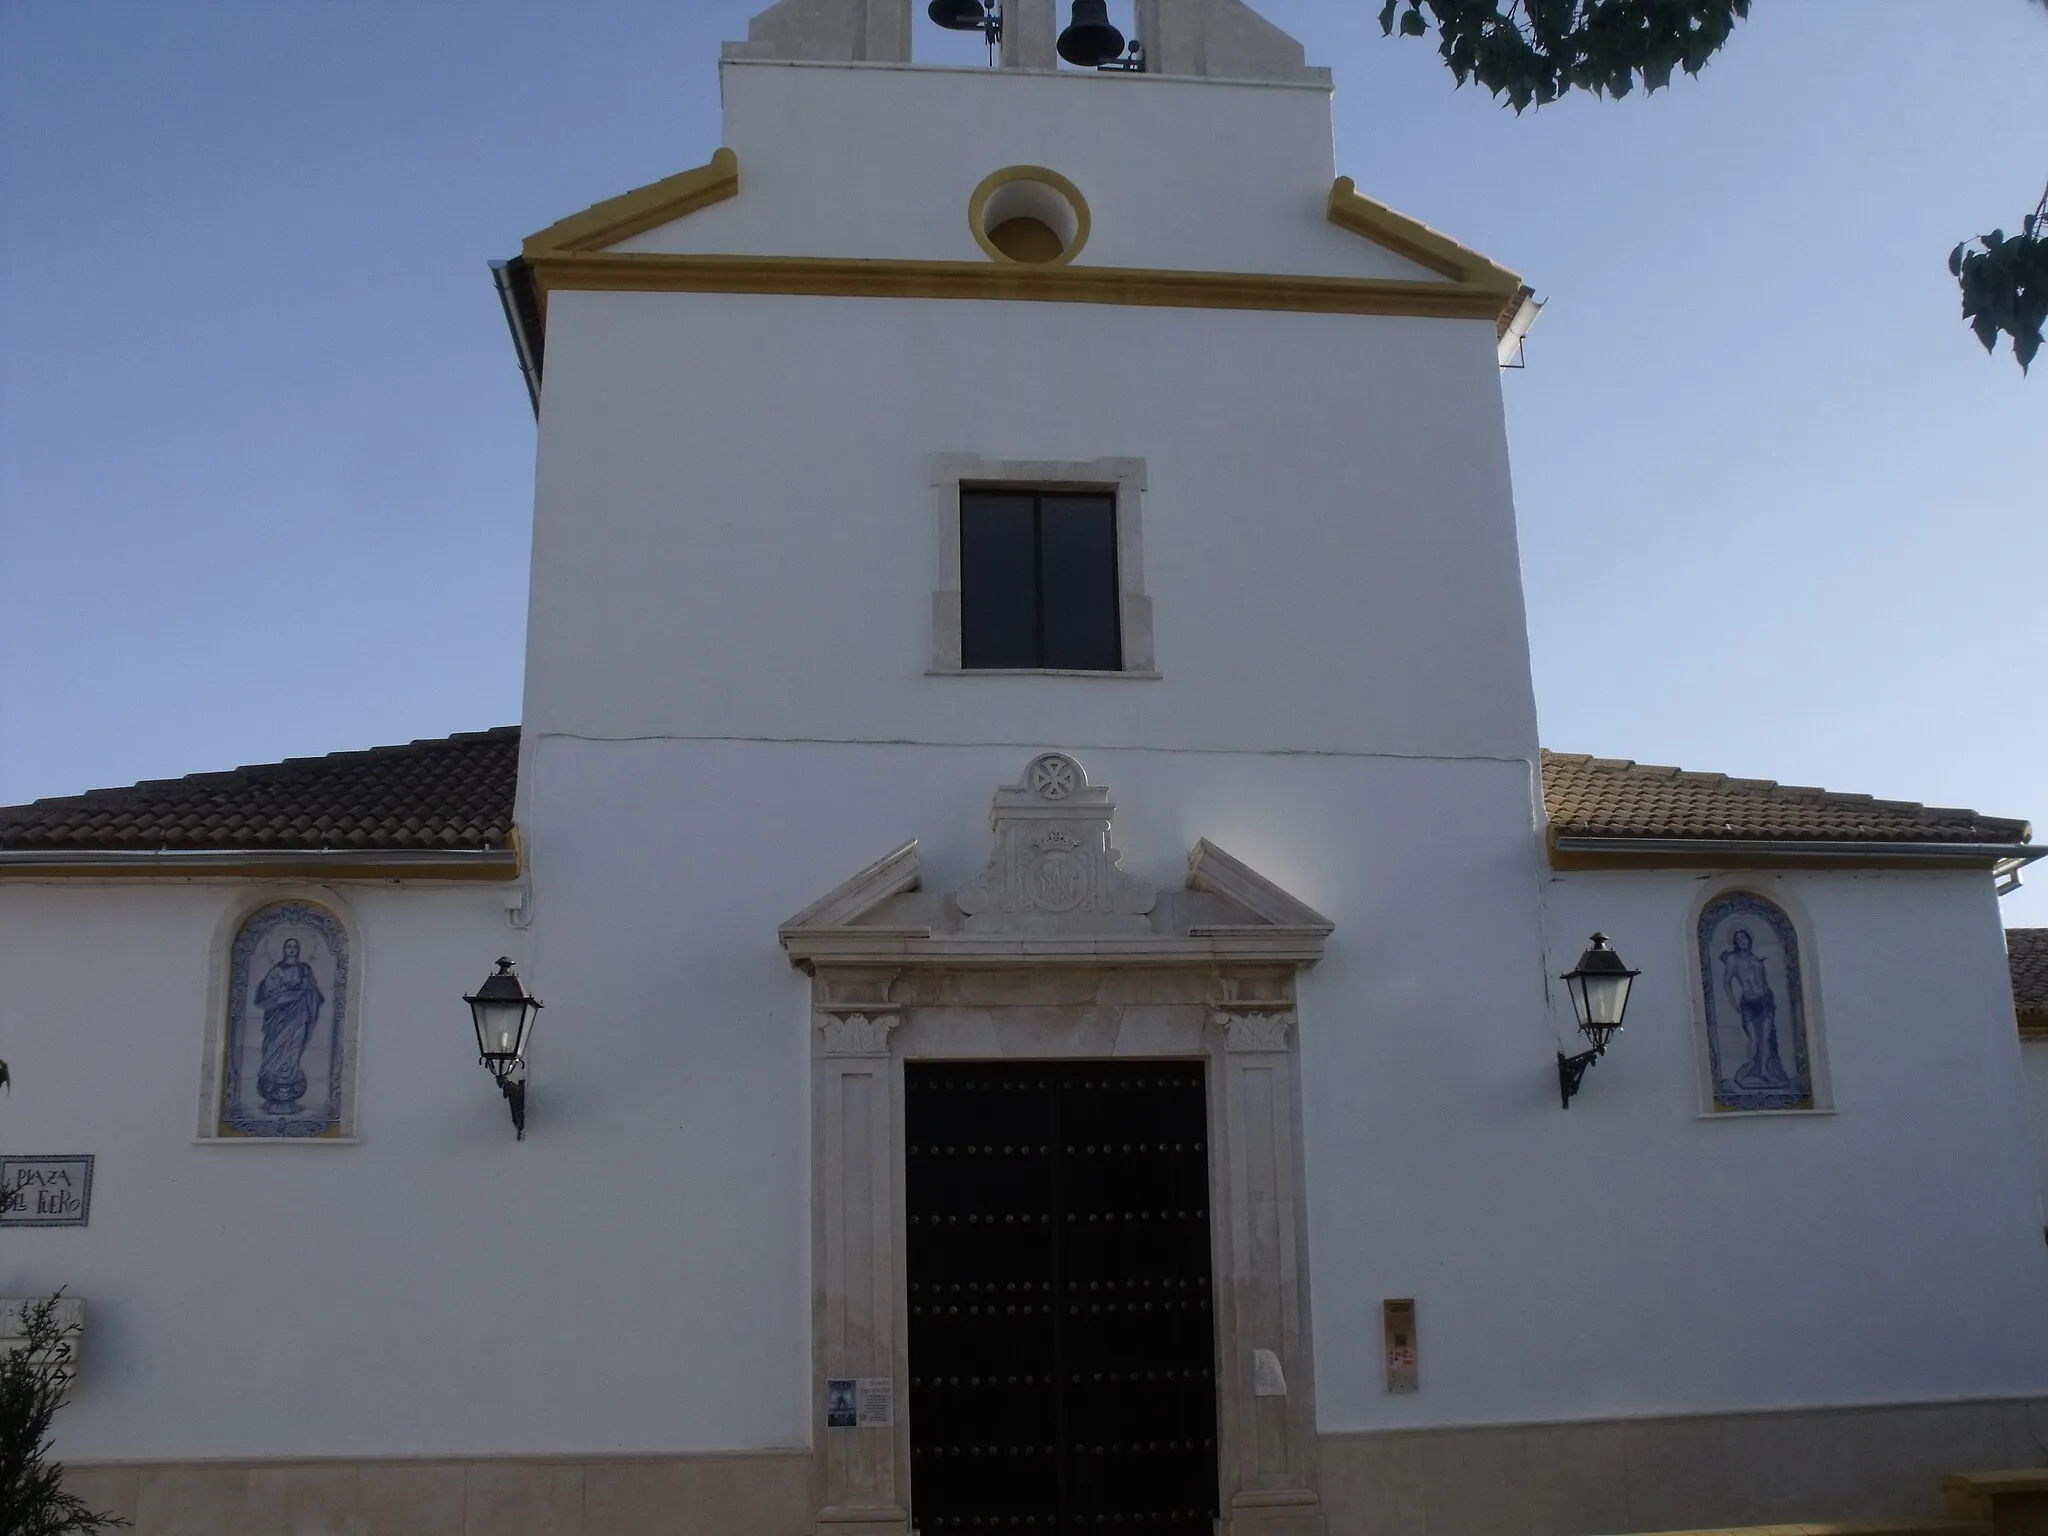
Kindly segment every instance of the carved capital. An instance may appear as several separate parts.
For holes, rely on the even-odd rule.
[[[1289,1031],[1296,1021],[1296,1014],[1290,1009],[1241,1009],[1225,1004],[1215,1007],[1215,1017],[1226,1033],[1226,1049],[1230,1052],[1286,1052],[1289,1047]]]
[[[888,1054],[890,1033],[901,1021],[896,1012],[836,1010],[821,1010],[816,1026],[823,1046],[823,1053],[828,1056],[879,1056]]]

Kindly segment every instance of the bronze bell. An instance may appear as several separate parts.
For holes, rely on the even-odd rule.
[[[982,0],[931,0],[928,9],[929,18],[944,29],[957,31],[974,31],[983,29],[988,19]]]
[[[1108,19],[1107,0],[1074,0],[1071,23],[1059,36],[1057,46],[1058,55],[1069,63],[1083,68],[1096,67],[1115,61],[1123,54],[1125,46],[1123,34]]]

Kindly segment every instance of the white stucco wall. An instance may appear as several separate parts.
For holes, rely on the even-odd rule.
[[[731,1254],[730,1270],[675,1300],[680,1326],[759,1349],[753,1365],[712,1383],[675,1370],[660,1397],[616,1406],[619,1425],[655,1437],[688,1428],[691,1446],[740,1445],[729,1426],[775,1409],[788,1413],[787,1443],[803,1443],[809,1324],[755,1277],[806,1267],[809,1228],[804,988],[773,943],[778,923],[880,854],[916,836],[927,889],[950,890],[979,872],[987,858],[989,793],[1016,778],[1031,753],[1016,746],[665,741],[543,739],[532,758],[535,976],[544,980],[556,1050],[574,1030],[576,1060],[547,1064],[581,1114],[608,1118],[645,1093],[644,1072],[669,1073],[679,1126],[692,1202]],[[1528,776],[1520,763],[1416,761],[1370,756],[1122,748],[1084,751],[1089,776],[1113,789],[1125,869],[1169,888],[1183,883],[1188,849],[1205,835],[1329,916],[1339,926],[1329,959],[1303,979],[1312,1257],[1326,1233],[1400,1200],[1349,1154],[1345,1140],[1370,1079],[1397,1070],[1382,1092],[1438,1099],[1473,1095],[1473,1061],[1503,1056],[1478,1078],[1516,1072],[1540,1099],[1554,1038],[1542,1011]],[[1337,1366],[1323,1401],[1349,1403],[1343,1297],[1357,1289],[1338,1268],[1328,1277],[1338,1329],[1317,1353]],[[1436,1037],[1439,1046],[1411,1078],[1402,1043]]]
[[[0,1022],[18,1087],[0,1106],[5,1149],[99,1155],[93,1226],[0,1240],[0,1289],[14,1295],[71,1284],[93,1307],[86,1370],[59,1449],[71,1458],[733,1450],[804,1445],[811,1394],[807,993],[774,941],[779,921],[912,835],[932,887],[957,886],[984,862],[989,794],[1042,748],[1067,748],[1116,793],[1127,869],[1167,886],[1206,836],[1335,920],[1326,960],[1302,981],[1303,1110],[1319,1419],[1324,1431],[1626,1413],[1959,1398],[2048,1390],[2048,1261],[1995,905],[1981,876],[1808,874],[1771,882],[1806,920],[1836,1112],[1723,1122],[1699,1116],[1685,941],[1701,881],[1683,872],[1548,876],[1535,824],[1535,732],[1494,341],[1485,322],[1035,304],[571,292],[550,300],[521,801],[532,928],[512,930],[496,887],[346,890],[362,939],[360,1146],[193,1146],[211,944],[235,888],[221,883],[0,882]],[[659,234],[661,248],[966,257],[964,194],[994,164],[1034,158],[1074,176],[1097,206],[1096,261],[1364,274],[1381,258],[1318,221],[1329,178],[1327,99],[1314,91],[1040,76],[728,65],[729,127],[747,192]],[[1145,459],[1145,569],[1161,678],[929,677],[934,545],[927,456],[966,451],[1001,460]],[[1644,972],[1626,1031],[1567,1114],[1554,1096],[1566,1011],[1545,989],[1597,926]],[[460,999],[503,951],[545,999],[523,1145],[475,1057]],[[1423,1391],[1380,1390],[1379,1304],[1418,1300]]]
[[[1705,893],[1730,888],[1727,877],[1677,871],[1557,875],[1547,885],[1548,973],[1564,971],[1595,928],[1641,971],[1624,1030],[1566,1113],[1558,1104],[1553,1048],[1582,1049],[1561,996],[1551,1012],[1556,1043],[1535,1026],[1537,978],[1523,978],[1520,1025],[1474,1017],[1455,990],[1435,1009],[1418,996],[1368,1039],[1305,1020],[1319,1386],[1324,1429],[1965,1397],[2038,1391],[2048,1375],[2048,1270],[1994,896],[1984,875],[1753,874],[1737,880],[1799,914],[1836,1111],[1819,1115],[1713,1116],[1701,1113],[1690,931]],[[1376,1346],[1380,1297],[1416,1296],[1424,1391],[1409,1399],[1383,1394]],[[1417,993],[1458,985],[1458,977],[1423,975]],[[1474,942],[1471,965],[1501,964]]]
[[[1539,863],[1530,767],[1535,738],[1492,328],[1485,323],[985,302],[565,293],[554,295],[538,479],[525,805],[549,984],[594,1018],[634,1011],[617,956],[663,953],[706,1007],[759,1020],[799,1006],[763,945],[776,922],[904,838],[917,835],[931,885],[957,884],[981,864],[987,795],[1043,747],[1071,749],[1117,793],[1128,866],[1169,884],[1194,838],[1208,836],[1336,920],[1327,960],[1303,982],[1304,1106],[1320,1420],[1324,1430],[1994,1395],[2048,1384],[2048,1334],[2036,1317],[2048,1273],[2023,1145],[2026,1132],[1989,883],[1977,877],[1804,877],[1839,1114],[1741,1124],[1699,1119],[1682,951],[1695,880],[1677,873],[1547,878]],[[1299,206],[1246,245],[1230,193],[1186,202],[1215,216],[1154,242],[1162,211],[1134,220],[1118,263],[1316,272],[1328,124],[1297,120],[1313,93],[1092,80],[748,66],[725,76],[743,195],[637,242],[644,249],[971,257],[961,206],[978,175],[1010,158],[1043,160],[1091,190],[1139,165],[1152,192],[1222,174],[1206,151],[1247,101]],[[926,456],[962,451],[1002,460],[1146,459],[1145,560],[1161,680],[929,677],[933,540]],[[1567,1115],[1554,1097],[1565,1010],[1544,989],[1599,926],[1647,971],[1630,1032]],[[1418,1299],[1425,1389],[1408,1399],[1381,1390],[1379,1303]],[[766,1132],[799,1119],[802,1068],[791,1054],[788,1084],[728,1154],[743,1168],[779,1147]],[[969,166],[943,123],[970,100],[996,148]],[[802,1254],[800,1202],[756,1265]],[[1978,959],[1960,997],[1922,955]],[[746,1026],[733,1022],[703,1069],[737,1069]],[[762,1298],[705,1293],[706,1312],[751,1314]],[[800,1432],[801,1372],[779,1392]],[[781,1069],[750,1055],[750,1087]],[[892,193],[856,207],[863,179]]]
[[[534,928],[511,932],[496,889],[343,890],[362,942],[360,1146],[193,1145],[209,951],[232,887],[77,883],[0,886],[0,1008],[18,1088],[4,1104],[6,1150],[98,1155],[92,1226],[7,1234],[0,1278],[9,1295],[71,1285],[93,1308],[86,1372],[59,1447],[70,1458],[747,1449],[804,1443],[808,1380],[805,989],[772,941],[776,922],[878,851],[916,834],[932,886],[957,884],[983,861],[987,789],[1022,766],[1012,747],[553,740],[535,755]],[[1685,937],[1704,882],[1682,873],[1537,877],[1524,776],[1510,764],[1129,749],[1087,754],[1120,799],[1118,840],[1140,877],[1171,884],[1194,837],[1208,835],[1331,915],[1339,928],[1302,990],[1304,1111],[1319,1418],[1324,1431],[1633,1413],[1962,1398],[2039,1391],[2048,1369],[2040,1300],[2048,1281],[2019,1057],[1987,959],[1998,941],[1986,883],[1973,877],[1816,875],[1750,880],[1802,916],[1835,1113],[1719,1121],[1699,1114]],[[1644,971],[1625,1033],[1567,1113],[1555,1104],[1553,1053],[1568,1028],[1541,988],[1596,924]],[[548,1007],[535,1048],[531,1136],[518,1144],[472,1051],[460,998],[499,949],[519,955]],[[1418,1299],[1424,1391],[1385,1396],[1377,1362],[1380,1299]],[[1537,886],[1547,887],[1550,953],[1537,949]]]
[[[1236,84],[1131,76],[873,65],[799,65],[728,61],[722,66],[725,142],[740,157],[741,195],[621,242],[614,250],[983,261],[966,217],[970,196],[985,175],[1011,164],[1043,165],[1071,178],[1088,202],[1094,226],[1079,265],[1442,280],[1442,275],[1328,223],[1325,210],[1334,176],[1329,90],[1314,85]]]
[[[1534,725],[1492,327],[1478,322],[985,302],[565,293],[554,296],[539,468],[526,723],[541,734],[1147,745],[1528,758]],[[929,678],[934,541],[927,456],[958,451],[1004,460],[1142,456],[1150,469],[1143,539],[1162,681]]]
[[[522,1156],[543,1143],[514,1144],[505,1107],[481,1068],[463,1002],[499,954],[525,956],[524,936],[509,927],[499,886],[330,886],[357,933],[359,1145],[197,1142],[203,1048],[222,920],[251,890],[233,881],[0,882],[0,1034],[16,1085],[0,1105],[0,1148],[12,1153],[93,1153],[97,1163],[89,1226],[0,1233],[0,1290],[12,1297],[68,1286],[89,1305],[84,1375],[59,1427],[65,1457],[344,1454],[373,1447],[427,1453],[500,1438],[491,1405],[533,1398],[536,1383],[558,1377],[569,1396],[603,1391],[585,1375],[580,1313],[604,1308],[607,1273],[592,1234],[615,1226],[614,1207],[576,1202],[592,1181],[587,1160]],[[535,1120],[555,1112],[537,1084]],[[626,1134],[585,1120],[585,1134]]]
[[[2027,1093],[2034,1125],[2036,1154],[2039,1161],[2040,1190],[2044,1201],[2044,1207],[2048,1207],[2048,1037],[2035,1036],[2021,1038],[2021,1051],[2025,1074]]]

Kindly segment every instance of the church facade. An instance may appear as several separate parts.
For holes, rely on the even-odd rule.
[[[80,1489],[144,1531],[906,1534],[962,1530],[1548,1536],[1934,1512],[1940,1473],[2035,1462],[2048,1395],[2048,1246],[1997,888],[2035,854],[2025,822],[1539,749],[1498,373],[1537,309],[1515,272],[1364,196],[1332,162],[1329,77],[1239,0],[1141,3],[1138,68],[1061,68],[1052,0],[1006,0],[999,68],[915,66],[908,0],[782,0],[723,60],[724,142],[705,163],[542,230],[496,275],[539,417],[526,704],[517,728],[107,791],[0,812],[0,1028],[16,1080],[0,1140],[6,1294],[83,1298],[83,1355],[58,1446]],[[501,1096],[464,1006],[500,956],[545,1005]],[[1564,981],[1598,933],[1637,975],[1621,1033],[1593,1055]]]

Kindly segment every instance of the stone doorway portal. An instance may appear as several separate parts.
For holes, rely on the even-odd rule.
[[[910,1143],[966,1145],[971,1118],[943,1136],[913,1129],[909,1101],[928,1072],[1078,1074],[1122,1072],[1153,1083],[1180,1073],[1207,1086],[1186,1099],[1204,1118],[1187,1177],[1209,1194],[1202,1221],[1211,1278],[1208,1336],[1214,1432],[1145,1433],[1145,1442],[1213,1438],[1207,1497],[1159,1507],[1217,1509],[1220,1536],[1327,1536],[1320,1503],[1298,1102],[1296,972],[1320,959],[1331,923],[1271,880],[1204,840],[1188,854],[1184,885],[1163,891],[1125,872],[1110,834],[1114,800],[1071,756],[1043,752],[993,797],[990,862],[980,875],[952,891],[926,891],[915,842],[892,851],[797,913],[779,931],[786,952],[811,978],[812,1093],[813,1469],[820,1536],[910,1536],[914,1431],[945,1414],[919,1406],[911,1350],[910,1279],[925,1285],[911,1227]],[[1133,1200],[1075,1208],[1075,1214],[1191,1208]],[[981,1529],[1062,1530],[1030,1512]],[[1079,1466],[1080,1424],[1060,1444]],[[1090,1427],[1086,1445],[1120,1443]]]
[[[1084,1533],[1116,1527],[1209,1536],[1218,1507],[1216,1357],[1211,1272],[1205,1074],[1201,1062],[1095,1061],[905,1065],[905,1127],[912,1530],[930,1535],[978,1529]]]

